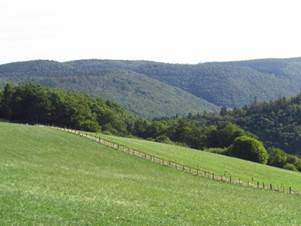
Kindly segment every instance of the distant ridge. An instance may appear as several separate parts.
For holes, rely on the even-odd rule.
[[[189,112],[216,111],[222,106],[230,108],[239,107],[252,103],[255,98],[259,101],[276,99],[285,96],[293,96],[301,92],[301,57],[282,59],[258,59],[243,61],[213,62],[194,64],[178,64],[164,63],[141,60],[99,60],[95,59],[60,62],[45,60],[40,60],[12,63],[0,65],[0,85],[9,81],[17,83],[31,81],[47,85],[79,90],[88,94],[102,97],[118,102],[130,111],[145,117],[162,117],[188,114]]]

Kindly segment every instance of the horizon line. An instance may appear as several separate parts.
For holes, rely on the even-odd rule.
[[[3,63],[0,62],[0,65],[4,65],[18,63],[22,63],[40,61],[48,61],[53,62],[64,63],[80,61],[94,61],[92,60],[99,61],[123,61],[142,62],[146,62],[161,63],[166,64],[187,65],[194,65],[210,63],[226,63],[241,62],[250,61],[271,60],[288,60],[301,59],[301,56],[296,56],[294,57],[273,57],[253,58],[248,58],[239,60],[235,60],[207,61],[201,62],[203,61],[201,61],[197,63],[171,62],[157,60],[143,59],[123,59],[119,58],[115,59],[109,58],[83,58],[68,60],[58,60],[47,58],[39,58],[27,60],[21,60],[11,61]]]

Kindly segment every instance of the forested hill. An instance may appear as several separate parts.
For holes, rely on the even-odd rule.
[[[177,114],[181,115],[191,112],[214,111],[223,106],[232,108],[239,107],[249,104],[255,100],[259,101],[277,99],[284,96],[295,96],[301,91],[301,58],[292,58],[290,59],[268,59],[219,63],[215,62],[190,65],[186,64],[170,64],[146,61],[95,60],[82,60],[59,63],[54,61],[32,61],[0,65],[0,83],[30,81],[34,81],[42,84],[79,90],[91,95],[100,96],[118,102],[127,109],[142,116],[151,117],[173,116]]]
[[[301,155],[301,94],[288,98],[281,98],[273,101],[265,102],[255,102],[247,106],[246,106],[232,110],[226,110],[224,107],[219,114],[206,113],[206,114],[189,115],[187,118],[197,123],[200,127],[223,124],[229,121],[238,125],[242,128],[255,134],[263,141],[266,147],[275,147],[283,149],[287,152]]]
[[[301,93],[298,96],[290,98],[282,98],[278,100],[267,103],[255,103],[248,107],[245,107],[226,114],[234,118],[235,122],[245,129],[254,133],[258,136],[269,146],[274,146],[279,147],[289,152],[301,154]]]
[[[206,63],[194,65],[167,64],[148,62],[136,62],[128,63],[134,71],[145,74],[150,77],[171,85],[178,87],[219,106],[233,107],[240,107],[253,102],[255,98],[259,101],[277,99],[284,96],[293,96],[298,94],[301,89],[301,58],[292,58],[290,59],[269,59],[233,62],[211,63]]]
[[[217,111],[218,107],[201,98],[195,96],[179,88],[167,84],[151,78],[143,74],[123,68],[109,66],[110,62],[104,65],[93,65],[94,61],[62,63],[51,61],[30,61],[28,62],[23,62],[0,65],[0,84],[4,85],[8,82],[20,83],[25,82],[36,82],[43,85],[65,88],[80,91],[93,96],[100,96],[105,99],[111,100],[120,104],[128,110],[143,117],[162,117],[179,115],[183,115],[190,112]]]

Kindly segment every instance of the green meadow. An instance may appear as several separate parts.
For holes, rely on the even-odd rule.
[[[165,159],[175,161],[182,164],[216,173],[218,175],[224,175],[247,182],[253,179],[254,183],[260,182],[260,184],[264,183],[267,187],[270,183],[276,186],[284,185],[287,190],[291,186],[293,190],[301,192],[301,175],[300,173],[260,164],[231,157],[193,149],[175,145],[158,143],[141,139],[120,137],[101,134],[96,134],[99,136],[110,141],[143,151],[149,154],[152,154]]]
[[[85,138],[50,128],[6,123],[2,122],[0,126],[0,225],[181,225],[301,225],[301,197],[297,196],[248,188],[216,182],[205,178],[192,176],[188,174],[122,153],[91,141]],[[297,188],[300,178],[299,174],[258,165],[248,162],[208,153],[193,151],[180,147],[153,143],[146,141],[105,136],[106,138],[168,158],[222,173],[226,172],[245,178],[254,177],[277,183],[291,182],[291,185]]]

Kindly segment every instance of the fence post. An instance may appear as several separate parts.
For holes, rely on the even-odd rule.
[[[270,190],[273,190],[272,184],[270,184]]]
[[[289,188],[289,194],[293,193],[292,192],[292,188],[290,186]]]

